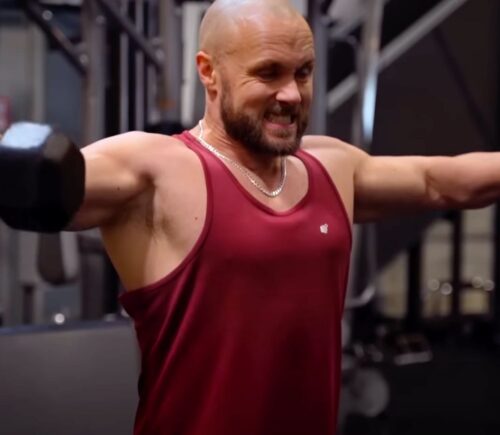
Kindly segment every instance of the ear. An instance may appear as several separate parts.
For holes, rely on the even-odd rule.
[[[217,83],[216,75],[213,63],[214,63],[212,57],[203,51],[199,51],[196,56],[196,61],[198,73],[201,81],[206,89],[209,93],[214,91]]]

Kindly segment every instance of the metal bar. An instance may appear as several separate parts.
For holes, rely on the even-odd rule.
[[[78,51],[73,44],[58,27],[52,23],[53,15],[50,10],[42,8],[36,1],[28,0],[24,0],[22,3],[26,13],[40,28],[47,36],[52,43],[59,47],[72,65],[77,69],[80,74],[84,75],[86,72],[86,66],[81,57]]]
[[[46,113],[47,103],[46,99],[47,89],[47,73],[46,69],[47,53],[47,43],[46,39],[42,37],[41,32],[37,26],[33,25],[32,27],[31,34],[32,43],[34,47],[33,53],[32,64],[33,96],[33,103],[30,118],[35,122],[43,123],[46,118]]]
[[[370,0],[367,13],[368,13],[366,22],[363,27],[361,50],[358,57],[358,80],[360,89],[358,95],[357,105],[354,111],[353,131],[352,138],[353,143],[365,150],[369,151],[372,145],[375,115],[378,79],[378,66],[380,55],[380,47],[384,5],[384,0]]]
[[[166,121],[175,122],[180,122],[181,118],[181,110],[183,75],[183,48],[179,40],[182,34],[182,6],[177,5],[175,0],[162,0],[159,4],[160,33],[163,46],[163,53],[165,61],[160,88],[162,95],[160,99],[164,117]]]
[[[105,19],[101,12],[96,0],[87,0],[83,3],[81,12],[82,22],[82,34],[88,60],[88,72],[84,80],[83,143],[87,145],[101,139],[105,136],[106,116],[106,76],[107,68]],[[81,305],[82,319],[87,320],[93,318],[98,313],[102,314],[103,290],[97,286],[93,274],[86,274],[90,279],[82,279],[81,294]],[[83,260],[83,272],[81,276],[85,276],[85,264],[90,261],[88,255]],[[99,237],[97,230],[91,230],[87,234]]]
[[[86,76],[84,86],[85,90],[84,105],[84,134],[83,143],[88,144],[105,137],[105,122],[106,118],[105,107],[106,73],[107,68],[106,61],[106,50],[105,20],[95,0],[89,0],[83,3],[82,10],[82,33],[88,61],[88,71]]]
[[[360,26],[365,19],[365,8],[358,6],[359,14],[352,14],[349,20],[345,20],[339,19],[339,17],[335,15],[335,6],[333,9],[333,18],[335,22],[335,26],[331,29],[330,36],[330,40],[344,40],[353,32]],[[384,0],[384,4],[388,4],[387,3],[392,0]],[[347,1],[352,1],[350,0],[344,0]]]
[[[205,90],[202,83],[198,78],[198,74],[196,64],[193,60],[199,48],[198,45],[200,22],[208,6],[207,3],[189,3],[184,5],[183,14],[183,40],[185,41],[184,48],[184,82],[182,98],[182,110],[181,121],[183,126],[190,127],[196,124],[198,120],[204,116],[204,110]]]
[[[120,50],[119,59],[120,64],[119,71],[120,78],[119,79],[119,128],[121,133],[128,131],[130,126],[129,119],[129,108],[130,104],[129,93],[129,85],[130,81],[129,68],[129,41],[127,36],[123,32],[120,36],[119,49]],[[128,14],[128,0],[121,0],[120,11],[123,15]]]
[[[485,146],[491,149],[494,147],[495,139],[493,129],[489,124],[486,118],[483,114],[480,107],[477,103],[467,83],[465,76],[442,31],[437,27],[433,32],[434,38],[443,55],[443,57],[450,72],[465,102],[470,115]]]
[[[406,328],[408,332],[415,332],[419,330],[422,322],[422,308],[421,293],[422,285],[421,281],[422,277],[422,241],[420,239],[408,249],[408,279],[407,286],[408,290],[407,294],[406,313]]]
[[[147,65],[146,70],[146,125],[150,125],[157,124],[161,118],[157,103],[158,87],[160,75],[156,69],[152,65]],[[147,37],[153,44],[157,44],[159,28],[159,23],[158,2],[154,1],[147,1],[147,11],[146,9],[147,24],[146,33]]]
[[[363,28],[361,49],[358,54],[358,60],[357,67],[360,85],[357,104],[354,111],[353,122],[353,143],[365,150],[369,151],[372,145],[377,92],[379,52],[384,8],[384,0],[370,0],[366,16],[366,21]],[[347,307],[363,306],[369,303],[375,295],[377,287],[377,274],[378,270],[377,257],[377,237],[375,224],[368,224],[362,230],[358,227],[354,233],[354,243],[351,255],[352,263],[348,293],[349,297],[346,303]],[[354,292],[352,279],[358,274],[358,267],[361,259],[364,254],[361,249],[361,239],[364,231],[366,235],[366,252],[368,275],[368,285],[359,296],[353,296]]]
[[[133,23],[128,18],[124,16],[112,1],[106,0],[96,0],[104,11],[107,17],[115,21],[119,26],[129,37],[135,48],[141,51],[146,56],[147,60],[155,66],[157,70],[161,70],[163,67],[163,60],[154,49],[146,38],[141,33],[137,31]]]
[[[326,100],[327,92],[328,53],[329,47],[329,34],[327,18],[324,12],[322,2],[318,1],[308,1],[308,14],[309,22],[314,34],[315,40],[315,50],[316,54],[315,61],[313,104],[311,111],[311,120],[309,128],[310,133],[315,134],[323,135],[327,134],[327,98]]]
[[[145,124],[145,64],[143,52],[137,51],[135,54],[135,82],[134,86],[135,96],[134,124],[135,130],[144,130]],[[144,0],[135,0],[134,5],[135,26],[137,33],[143,35],[144,33]]]
[[[452,226],[452,246],[451,271],[452,276],[451,279],[452,288],[453,288],[451,303],[451,318],[453,327],[458,327],[460,319],[461,309],[462,277],[463,249],[463,213],[460,211],[453,211],[450,218]]]
[[[380,73],[392,64],[417,43],[431,31],[438,26],[465,3],[470,0],[445,0],[420,19],[407,30],[399,37],[384,48],[381,54],[378,68]],[[358,81],[356,75],[352,74],[328,93],[328,112],[332,113],[353,96],[358,88]]]

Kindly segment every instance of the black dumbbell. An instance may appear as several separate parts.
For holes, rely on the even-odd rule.
[[[40,232],[57,232],[63,230],[70,222],[72,217],[79,208],[83,200],[85,184],[85,166],[83,156],[76,146],[63,134],[46,125],[22,122],[14,124],[6,131],[0,142],[0,217],[10,226],[17,229]]]

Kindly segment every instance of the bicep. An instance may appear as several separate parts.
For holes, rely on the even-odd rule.
[[[438,159],[448,159],[444,157],[402,156],[371,156],[365,155],[359,161],[355,174],[355,222],[365,222],[391,215],[406,212],[434,208],[442,208],[442,198],[436,189],[430,177],[431,169]]]
[[[121,212],[126,209],[129,203],[148,187],[147,172],[141,167],[139,155],[141,151],[138,144],[129,143],[130,137],[122,139],[118,136],[100,141],[81,150],[85,160],[86,171],[85,194],[83,204],[73,219],[68,229],[73,230],[81,230],[105,225],[114,219]]]

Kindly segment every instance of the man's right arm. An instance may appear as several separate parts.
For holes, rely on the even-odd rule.
[[[86,147],[81,150],[85,160],[86,174],[84,201],[66,229],[71,231],[82,230],[110,225],[124,213],[149,189],[153,188],[152,172],[148,164],[151,160],[150,150],[148,145],[147,134],[139,132],[132,132],[107,138]]]

